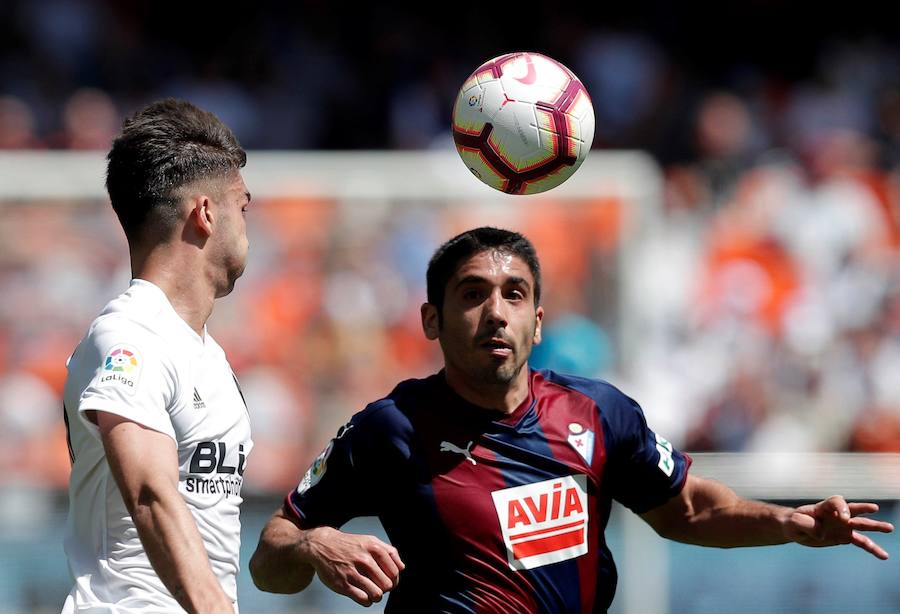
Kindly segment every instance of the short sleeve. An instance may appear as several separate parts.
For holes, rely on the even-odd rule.
[[[677,450],[663,437],[652,431],[648,426],[641,408],[636,402],[623,394],[617,393],[601,410],[604,424],[608,458],[604,481],[611,490],[612,497],[636,513],[643,513],[661,505],[679,493],[684,485],[691,462],[690,457]]]
[[[340,527],[354,517],[377,515],[377,504],[371,493],[370,469],[376,461],[372,452],[373,437],[378,437],[369,429],[359,428],[364,413],[360,413],[339,429],[336,435],[314,460],[296,488],[287,495],[284,506],[286,512],[297,519],[302,528],[322,526]]]
[[[85,411],[94,410],[110,412],[176,439],[169,412],[173,405],[177,388],[176,371],[170,359],[163,355],[161,344],[147,331],[135,323],[111,318],[97,323],[82,346],[82,354],[76,357],[90,373],[90,381],[81,394],[78,405],[78,412],[83,417]]]

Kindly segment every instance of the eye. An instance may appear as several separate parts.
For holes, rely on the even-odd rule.
[[[463,292],[463,299],[469,301],[474,301],[478,300],[482,297],[480,290],[476,289],[468,289]]]

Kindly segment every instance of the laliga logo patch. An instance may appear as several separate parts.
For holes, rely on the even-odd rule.
[[[513,571],[534,568],[578,557],[588,552],[588,498],[586,490],[586,475],[578,474],[496,491],[492,494],[507,552],[508,563]]]
[[[675,467],[675,464],[673,458],[673,448],[672,444],[658,434],[655,434],[656,442],[656,448],[659,454],[659,458],[658,467],[666,476],[671,477]]]
[[[114,346],[108,351],[104,361],[104,367],[98,381],[98,385],[114,385],[125,388],[129,394],[133,394],[137,384],[138,377],[140,373],[140,359],[137,350],[131,346],[120,344]]]
[[[324,475],[327,467],[327,460],[333,448],[333,439],[320,454],[316,458],[311,465],[302,479],[296,490],[297,494],[302,495],[310,488],[316,485]]]
[[[329,443],[326,447],[315,459],[302,479],[296,490],[297,494],[302,495],[310,488],[316,485],[322,479],[327,467],[327,460],[333,448],[335,441],[343,437],[354,427],[354,423],[347,423],[341,427],[335,437]]]
[[[133,352],[123,347],[115,347],[106,357],[104,369],[107,371],[131,373],[138,366],[138,362]]]
[[[594,447],[594,433],[579,423],[570,423],[568,426],[569,431],[568,442],[585,460],[588,465],[591,465]]]

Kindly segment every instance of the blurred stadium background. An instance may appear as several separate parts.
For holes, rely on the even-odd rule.
[[[427,259],[439,243],[464,228],[490,223],[520,230],[536,241],[546,272],[546,338],[532,364],[609,379],[641,402],[653,427],[696,457],[696,472],[725,479],[743,494],[791,502],[840,492],[883,502],[882,516],[896,522],[900,509],[900,212],[900,19],[864,2],[839,15],[783,1],[736,5],[647,3],[567,17],[551,7],[511,12],[502,22],[433,21],[375,6],[350,10],[325,3],[255,3],[238,11],[163,2],[149,4],[103,0],[6,0],[0,33],[0,612],[58,611],[70,584],[61,545],[68,473],[61,398],[66,358],[100,308],[128,283],[125,241],[103,193],[103,155],[126,113],[162,95],[185,97],[223,117],[251,152],[245,176],[255,202],[248,219],[252,258],[235,294],[218,303],[209,328],[227,351],[250,403],[256,447],[247,467],[244,560],[248,559],[264,521],[341,423],[402,379],[430,374],[440,364],[436,348],[422,339],[418,319]],[[764,549],[719,551],[663,543],[627,513],[615,513],[608,535],[622,574],[613,613],[826,612],[900,612],[896,562],[880,563],[854,550]],[[594,101],[597,122],[596,149],[570,183],[539,198],[503,197],[472,179],[453,153],[447,125],[456,90],[475,65],[501,52],[536,50],[563,61],[583,79]],[[319,588],[291,598],[262,595],[243,573],[239,591],[244,612],[355,611],[354,605]],[[900,556],[900,538],[880,540]],[[357,530],[380,530],[363,520]]]

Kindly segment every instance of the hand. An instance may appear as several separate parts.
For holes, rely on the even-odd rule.
[[[405,567],[396,549],[373,536],[348,534],[329,527],[320,527],[308,531],[306,538],[312,564],[321,581],[331,590],[349,597],[361,605],[368,606],[381,600],[384,594],[397,586],[400,573]]]
[[[887,552],[861,531],[892,532],[894,527],[889,523],[859,516],[878,512],[878,505],[873,503],[847,503],[842,496],[833,496],[814,504],[798,507],[790,516],[784,531],[790,540],[803,545],[813,547],[823,547],[844,544],[852,544],[870,553],[879,559],[886,560],[889,556]]]

